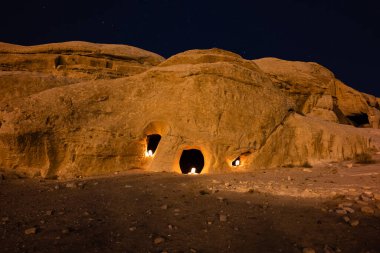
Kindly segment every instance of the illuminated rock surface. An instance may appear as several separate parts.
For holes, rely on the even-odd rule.
[[[205,162],[197,172],[253,171],[258,168],[294,165],[351,159],[357,154],[367,152],[372,144],[365,131],[346,124],[369,125],[376,126],[379,105],[376,98],[353,90],[335,79],[332,73],[318,64],[283,61],[271,58],[252,61],[244,59],[233,53],[218,49],[185,51],[164,61],[160,56],[138,49],[126,46],[88,44],[79,42],[31,47],[23,47],[1,44],[0,53],[3,83],[0,87],[9,94],[0,102],[0,170],[28,176],[58,177],[62,178],[105,174],[139,168],[151,171],[170,171],[181,172],[180,160],[184,150],[200,150]],[[161,139],[152,157],[147,157],[147,138],[152,135],[160,135]],[[242,163],[233,168],[232,162],[238,158]]]

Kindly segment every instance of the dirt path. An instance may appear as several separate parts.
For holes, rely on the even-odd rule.
[[[251,173],[188,176],[168,173],[151,173],[131,172],[109,177],[70,181],[5,180],[0,183],[0,252],[301,252],[306,248],[311,248],[318,252],[380,252],[380,199],[376,199],[380,190],[380,164],[363,166],[342,164],[333,164],[318,168],[291,168]],[[350,221],[343,220],[346,215]],[[364,206],[367,210],[361,211]]]

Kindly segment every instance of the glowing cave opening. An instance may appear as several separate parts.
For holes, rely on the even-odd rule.
[[[161,139],[161,135],[157,134],[147,135],[147,149],[145,153],[146,156],[148,157],[152,157],[154,154],[156,150]]]
[[[184,174],[200,174],[204,166],[204,157],[201,151],[197,149],[191,149],[187,150],[183,150],[179,161],[181,172]]]
[[[240,155],[239,157],[235,159],[232,163],[232,166],[236,167],[240,165],[241,165]]]

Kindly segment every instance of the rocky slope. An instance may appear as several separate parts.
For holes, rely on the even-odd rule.
[[[67,64],[68,60],[61,61],[65,75],[53,75],[58,81],[49,81],[42,92],[26,87],[30,95],[19,99],[8,99],[0,105],[0,169],[8,173],[13,172],[23,176],[68,177],[98,175],[139,168],[151,171],[169,171],[188,173],[193,166],[199,172],[251,171],[262,167],[266,168],[351,159],[357,154],[369,152],[373,145],[370,137],[353,126],[338,123],[355,124],[359,113],[378,112],[378,103],[375,98],[349,89],[338,81],[331,72],[317,64],[281,61],[276,59],[246,60],[236,54],[218,49],[185,51],[158,64],[163,58],[147,52],[120,46],[98,46],[95,48],[79,43],[78,47],[68,46],[80,53],[79,60],[73,65]],[[125,75],[129,77],[112,80],[93,80],[100,73],[105,73],[103,68],[84,73],[77,69],[86,69],[89,58],[101,55],[109,57],[110,53],[138,65],[137,72],[122,70],[123,74],[105,75],[106,79]],[[60,72],[54,59],[61,58],[54,53],[67,53],[67,47],[60,45],[46,45],[29,49],[10,46],[7,52],[31,52],[55,55],[49,60],[43,57],[44,69],[51,63],[56,72]],[[152,156],[147,156],[153,134],[161,137]],[[28,71],[36,71],[39,67],[39,61],[29,60]],[[85,82],[71,84],[66,78],[92,79]],[[5,66],[25,66],[14,61]],[[369,124],[375,127],[375,120],[368,118]],[[350,100],[357,95],[357,100]],[[122,53],[130,55],[122,57]]]
[[[379,99],[371,95],[365,94],[355,90],[336,79],[333,73],[324,67],[316,63],[310,62],[287,61],[274,58],[264,58],[253,61],[266,73],[267,73],[276,87],[288,93],[297,105],[297,111],[307,115],[328,121],[367,127],[379,128],[380,116],[380,112]]]
[[[74,42],[56,43],[34,46],[22,46],[4,43],[0,43],[0,94],[1,92],[0,102],[33,94],[48,89],[88,80],[101,79],[110,79],[128,76],[140,73],[158,64],[164,60],[161,56],[141,49],[125,45],[111,45],[72,41]]]

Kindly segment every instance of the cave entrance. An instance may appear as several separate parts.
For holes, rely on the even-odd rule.
[[[183,150],[179,161],[180,168],[182,173],[185,174],[200,174],[204,166],[204,157],[201,151],[197,149],[189,149],[187,150]]]
[[[366,113],[358,113],[360,114],[355,114],[348,116],[347,117],[353,125],[357,127],[361,127],[367,125],[369,125],[369,121],[368,116]]]
[[[146,156],[151,157],[152,157],[154,153],[155,153],[159,143],[161,139],[161,135],[157,134],[152,134],[147,136],[147,145]]]

